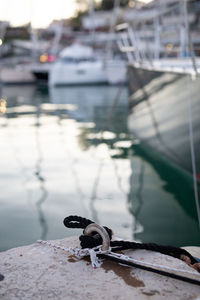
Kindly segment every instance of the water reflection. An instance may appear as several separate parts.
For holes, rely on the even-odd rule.
[[[98,223],[108,225],[120,236],[137,240],[177,245],[200,245],[199,234],[194,204],[187,199],[192,199],[193,195],[192,187],[189,180],[165,164],[154,159],[136,140],[132,140],[127,129],[128,100],[126,87],[87,87],[53,88],[48,92],[30,87],[6,87],[1,92],[7,98],[7,111],[5,115],[0,115],[0,136],[2,143],[0,154],[2,158],[0,171],[1,205],[0,218],[2,222],[0,229],[0,250],[33,242],[38,239],[54,239],[76,234],[77,230],[67,231],[62,224],[62,220],[69,214],[78,214],[92,219]],[[7,219],[12,219],[12,224],[8,224]]]
[[[77,169],[78,161],[76,157],[73,157],[73,154],[71,150],[69,149],[67,139],[66,141],[65,134],[65,125],[63,122],[63,121],[66,117],[66,115],[65,115],[58,110],[56,111],[57,119],[57,123],[59,127],[59,130],[60,142],[62,146],[64,151],[69,158],[70,156],[70,163],[69,168],[71,172],[71,174],[74,180],[74,182],[76,193],[79,197],[79,203],[81,207],[84,212],[84,216],[85,215],[87,214],[87,210],[85,206],[85,202],[86,196],[82,189]]]
[[[167,161],[160,162],[148,149],[144,149],[141,145],[135,145],[134,148],[135,154],[135,158],[138,156],[142,164],[132,166],[133,170],[131,180],[133,188],[130,191],[128,200],[132,211],[138,220],[145,229],[136,235],[137,239],[145,241],[153,240],[166,245],[166,240],[171,241],[170,244],[181,245],[194,244],[199,246],[199,234],[198,221],[194,198],[192,179],[183,173],[169,165]]]
[[[35,171],[35,175],[38,181],[40,190],[41,191],[41,195],[37,201],[36,204],[37,209],[38,213],[38,217],[41,228],[41,232],[40,239],[46,239],[48,231],[48,227],[46,217],[45,219],[45,214],[42,207],[48,196],[48,194],[47,190],[45,186],[45,179],[42,175],[42,171],[41,168],[43,159],[41,146],[40,139],[40,125],[41,127],[40,120],[41,110],[40,106],[40,102],[39,101],[35,104],[37,108],[36,113],[35,132],[36,146],[38,157],[36,160]]]
[[[131,214],[135,216],[135,222],[133,230],[134,231],[136,236],[138,235],[136,234],[143,232],[144,228],[138,220],[139,220],[139,216],[141,211],[143,207],[144,202],[143,197],[144,181],[145,169],[145,165],[143,161],[141,159],[139,162],[138,187],[135,192],[135,197],[133,196],[134,192],[133,190],[134,188],[134,182],[129,186],[131,186],[130,190],[130,194],[128,196],[129,210]],[[133,171],[130,178],[131,182],[132,182],[134,175],[134,161],[132,158],[131,162],[131,166]],[[133,198],[135,198],[134,202],[133,199]]]

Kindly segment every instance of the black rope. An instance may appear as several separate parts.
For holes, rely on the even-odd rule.
[[[130,249],[134,250],[139,249],[148,250],[161,253],[167,255],[183,260],[183,256],[189,259],[189,264],[192,265],[198,263],[198,260],[194,257],[187,251],[184,249],[176,247],[159,245],[154,243],[139,243],[127,241],[119,240],[121,241],[112,241],[112,230],[104,226],[109,235],[111,242],[110,240],[111,251],[113,252]],[[200,285],[200,281],[186,277],[174,274],[164,271],[145,266],[141,266],[140,264],[125,261],[121,259],[112,257],[108,255],[98,255],[99,257],[106,258],[117,261],[121,263],[133,266],[149,271],[170,277],[178,279],[199,285]],[[80,228],[84,229],[90,224],[95,223],[88,219],[77,216],[70,216],[65,218],[63,222],[66,227],[71,228]],[[102,239],[100,235],[95,231],[91,236],[83,235],[79,236],[80,243],[82,248],[92,248],[98,246],[102,244]]]
[[[159,245],[154,243],[139,243],[127,241],[119,240],[121,241],[111,241],[110,243],[111,248],[113,252],[117,251],[126,250],[130,249],[135,250],[139,249],[148,250],[161,253],[167,255],[180,259],[181,259],[181,255],[184,255],[191,259],[191,264],[198,263],[198,260],[192,256],[189,252],[184,249],[176,247]],[[70,216],[65,218],[63,222],[66,227],[71,228],[80,228],[84,229],[90,224],[94,223],[94,222],[88,219],[80,217],[81,216]],[[84,248],[92,248],[102,244],[102,239],[98,233],[95,233],[91,236],[81,235],[79,238],[81,242],[81,247]],[[112,230],[105,226],[104,227],[108,233],[110,238],[110,241],[112,238]]]
[[[85,229],[86,227],[94,222],[88,219],[80,217],[81,216],[68,216],[70,217],[66,217],[63,222],[66,227],[71,228],[78,228]],[[102,244],[102,239],[100,235],[96,232],[95,232],[91,235],[93,236],[81,235],[79,238],[81,247],[84,248],[92,248]],[[105,226],[104,226],[109,236],[110,240],[112,239],[112,230]]]
[[[127,241],[113,241],[110,243],[111,247],[115,247],[117,248],[112,248],[112,251],[118,251],[123,250],[134,249],[132,250],[141,249],[148,250],[161,253],[167,255],[180,259],[181,259],[181,255],[184,255],[190,258],[191,263],[193,266],[193,264],[198,262],[189,252],[184,249],[176,247],[170,246],[166,246],[160,245],[153,243],[139,243]]]
[[[73,216],[69,216],[65,218],[63,222],[66,227],[71,228],[80,228],[85,229],[89,224],[94,223],[94,222],[88,219],[81,217],[80,216],[72,215]]]

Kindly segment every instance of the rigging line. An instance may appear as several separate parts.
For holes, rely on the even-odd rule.
[[[120,98],[123,86],[124,85],[120,86],[114,99],[111,108],[110,113],[107,119],[106,124],[104,128],[104,130],[108,129],[110,122],[112,118],[114,112],[116,108]],[[111,155],[108,147],[108,153],[110,157],[112,162],[113,162],[114,172],[115,173],[118,185],[118,186],[120,190],[124,196],[128,197],[128,195],[124,189],[123,188],[121,183],[121,179],[118,173],[118,167]],[[102,129],[102,133],[103,135],[103,131]]]
[[[104,127],[101,133],[101,137],[103,138],[103,132],[107,130],[109,128],[111,120],[112,120],[113,114],[118,104],[121,94],[123,86],[122,84],[118,89],[115,97],[112,103],[110,111],[105,123]]]
[[[111,59],[112,57],[112,51],[113,43],[111,35],[114,34],[115,30],[115,25],[116,27],[117,20],[119,13],[120,0],[114,0],[114,5],[113,10],[110,21],[110,27],[109,29],[110,39],[108,39],[106,46],[106,57],[107,59]]]
[[[105,125],[104,130],[108,129],[109,126],[112,119],[113,114],[116,109],[117,106],[122,92],[123,86],[122,84],[118,89],[115,97],[112,104],[111,109],[109,114]],[[112,162],[113,162],[114,169],[118,184],[119,188],[121,191],[123,195],[127,196],[127,194],[124,190],[121,183],[121,179],[118,173],[118,167],[111,155],[108,147],[108,152]]]
[[[92,192],[90,200],[90,208],[92,212],[94,221],[95,220],[98,221],[98,218],[97,213],[95,209],[94,203],[97,197],[97,189],[99,184],[100,178],[104,164],[104,158],[102,159],[100,159],[99,167],[98,168],[96,177],[93,184]],[[103,142],[103,133],[108,129],[114,112],[117,106],[122,90],[123,85],[118,88],[115,98],[113,100],[110,111],[107,118],[106,118],[104,127],[103,128],[101,131],[100,142]]]
[[[65,134],[64,129],[62,123],[62,118],[58,110],[56,108],[55,113],[57,116],[57,123],[59,127],[60,142],[64,145],[63,146],[64,152],[66,152],[69,158],[70,156],[71,158],[70,163],[69,165],[74,179],[75,187],[80,199],[80,204],[82,207],[82,208],[86,215],[87,214],[87,210],[84,203],[85,203],[84,198],[85,200],[85,195],[81,187],[80,182],[76,169],[76,162],[77,158],[74,156],[72,156],[72,154],[65,139]]]
[[[38,158],[36,162],[36,170],[35,175],[37,179],[39,184],[39,188],[41,192],[41,196],[39,198],[36,203],[36,207],[38,212],[38,217],[41,228],[41,239],[46,239],[46,238],[48,231],[48,226],[44,211],[43,212],[42,206],[43,204],[46,200],[48,196],[48,192],[45,186],[45,180],[43,176],[41,174],[42,154],[41,151],[39,137],[39,128],[36,128],[36,145],[38,152]]]
[[[136,190],[136,194],[135,194],[138,200],[138,205],[135,210],[134,207],[134,203],[132,203],[132,206],[130,212],[132,212],[133,215],[135,219],[135,222],[133,228],[133,233],[134,235],[138,233],[140,233],[144,231],[144,226],[139,222],[138,217],[141,211],[144,204],[143,198],[142,194],[144,186],[145,169],[145,165],[143,161],[141,159],[140,161],[140,169],[138,179],[138,189]],[[134,175],[133,171],[132,169],[132,172]],[[131,197],[131,194],[130,195]]]
[[[138,179],[138,188],[136,192],[136,196],[138,200],[139,205],[138,205],[137,209],[136,209],[134,214],[136,218],[138,216],[144,203],[142,195],[142,192],[144,187],[144,183],[145,167],[144,163],[141,159],[140,161],[140,169]]]
[[[115,173],[118,185],[119,188],[123,195],[127,197],[125,198],[128,198],[128,193],[126,193],[126,192],[123,188],[121,183],[121,179],[118,173],[118,167],[111,155],[108,147],[108,152],[112,162],[113,162],[114,172]],[[107,121],[107,126],[108,126],[115,109],[116,109],[118,103],[121,95],[122,87],[124,86],[120,86],[118,90],[115,98],[114,99],[111,109],[109,117]],[[135,218],[135,215],[134,216]]]
[[[193,130],[192,114],[191,99],[190,79],[190,78],[188,73],[187,78],[187,100],[188,110],[189,128],[189,133],[190,147],[192,166],[193,177],[194,193],[195,199],[197,212],[199,228],[200,226],[200,208],[199,201],[198,190],[196,174],[196,163],[194,147]]]
[[[109,155],[113,163],[114,171],[118,185],[119,189],[122,193],[123,195],[127,197],[127,193],[124,189],[122,185],[122,177],[120,177],[119,172],[119,168],[115,160],[115,158],[114,160],[109,152]]]
[[[143,201],[142,194],[144,184],[144,180],[145,166],[143,161],[139,161],[140,163],[140,168],[138,178],[138,187],[135,192],[135,175],[134,171],[135,167],[133,167],[135,160],[134,156],[130,156],[130,167],[132,172],[131,173],[129,181],[130,189],[128,194],[127,192],[127,202],[128,210],[132,216],[133,218],[132,229],[132,237],[135,241],[135,234],[137,234],[143,232],[143,226],[138,220],[138,216],[141,210],[143,205]],[[136,196],[136,202],[131,200],[133,199],[134,200]]]
[[[104,159],[101,159],[99,165],[97,172],[96,177],[93,184],[91,197],[90,198],[90,208],[92,215],[93,218],[95,222],[99,222],[98,217],[97,211],[96,211],[94,203],[97,198],[97,191],[100,180],[101,175],[104,164]]]
[[[188,18],[188,7],[187,0],[184,0],[182,5],[183,5],[184,24],[186,32],[187,41],[187,45],[186,45],[188,49],[191,53],[191,59],[194,71],[197,76],[198,73],[194,51],[193,43],[191,37],[190,30],[190,26]]]
[[[37,179],[39,184],[39,188],[41,192],[41,196],[39,198],[36,203],[37,213],[38,211],[38,217],[41,228],[41,237],[42,239],[46,239],[48,232],[48,223],[45,216],[44,209],[42,209],[42,206],[45,202],[48,197],[48,191],[45,186],[45,178],[41,175],[42,168],[41,168],[43,160],[40,138],[40,130],[41,122],[40,124],[41,110],[41,105],[40,100],[38,104],[37,102],[36,120],[35,127],[35,143],[36,149],[38,153],[38,158],[36,159],[35,170],[35,175]]]

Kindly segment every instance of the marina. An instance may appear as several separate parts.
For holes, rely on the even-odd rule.
[[[8,16],[6,20],[0,15],[0,153],[1,160],[0,177],[0,296],[1,300],[30,299],[133,299],[199,299],[200,277],[200,138],[199,130],[200,124],[200,2],[195,0],[129,0],[69,1],[59,0],[53,9],[53,4],[49,6],[49,14],[40,19],[41,10],[34,2],[29,9],[28,23],[23,22],[22,14],[18,25],[14,25],[15,20]],[[43,25],[35,25],[38,20],[47,22]]]
[[[114,102],[119,92],[119,88],[115,86],[70,87],[52,88],[48,92],[31,86],[5,86],[0,92],[7,95],[7,110],[6,115],[1,116],[1,139],[2,143],[1,152],[1,224],[1,251],[20,245],[31,243],[40,238],[51,239],[61,238],[66,235],[66,231],[61,224],[65,214],[79,214],[93,219],[99,223],[109,224],[121,237],[139,240],[145,242],[152,241],[165,244],[182,245],[200,245],[198,221],[196,211],[193,187],[193,181],[184,172],[180,172],[167,164],[150,156],[150,152],[146,153],[137,139],[133,140],[128,130],[127,124],[128,112],[128,91],[126,87],[121,87],[118,105],[112,114]],[[7,222],[8,218],[12,220],[9,227]],[[6,187],[12,185],[12,189]]]

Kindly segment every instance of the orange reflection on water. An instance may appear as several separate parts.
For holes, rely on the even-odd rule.
[[[6,109],[7,103],[5,99],[1,98],[0,101],[0,113],[5,114],[6,113]]]

